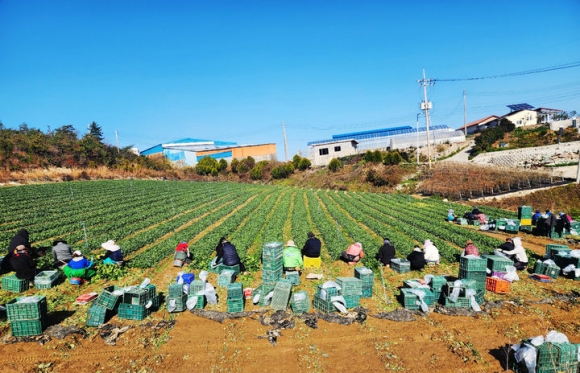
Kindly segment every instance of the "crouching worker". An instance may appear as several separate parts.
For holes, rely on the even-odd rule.
[[[15,272],[16,278],[23,280],[28,280],[32,284],[36,275],[38,272],[36,263],[32,257],[31,253],[29,248],[24,245],[18,245],[14,250],[10,258],[10,266]]]
[[[185,241],[178,244],[175,250],[174,259],[174,266],[179,267],[181,267],[186,263],[192,262],[191,261],[189,248],[187,242],[186,243]]]
[[[212,263],[212,268],[216,268],[218,264],[223,264],[227,266],[232,266],[239,265],[240,269],[240,272],[245,273],[246,269],[240,258],[236,248],[233,244],[228,241],[225,237],[221,237],[216,248],[217,255],[215,259]]]
[[[73,251],[73,256],[71,260],[63,268],[63,272],[67,278],[79,278],[87,280],[96,274],[96,272],[93,268],[93,263],[85,258],[79,250]]]
[[[287,243],[283,252],[283,266],[285,272],[292,271],[297,271],[300,275],[303,264],[303,260],[302,257],[301,252],[296,246],[293,240],[289,240]]]
[[[54,262],[53,263],[54,268],[58,268],[62,269],[62,267],[66,265],[72,258],[72,254],[73,254],[72,250],[65,240],[60,239],[62,238],[57,238],[53,244],[52,253]]]
[[[103,264],[116,264],[122,267],[123,263],[123,256],[120,248],[113,240],[109,240],[100,246],[105,249],[105,253],[103,257]]]
[[[413,270],[423,270],[426,264],[425,256],[423,252],[419,246],[415,246],[412,252],[408,255],[406,259],[410,262],[410,269]]]
[[[354,265],[358,263],[363,257],[364,259],[364,253],[362,248],[362,244],[358,242],[355,243],[350,245],[347,250],[342,252],[341,255],[340,259],[344,261],[350,265]]]
[[[527,268],[528,262],[528,258],[524,248],[523,248],[520,237],[514,237],[512,241],[514,249],[510,250],[506,250],[501,248],[502,246],[506,245],[507,242],[501,245],[499,249],[495,250],[496,254],[501,255],[510,259],[514,261],[514,267],[518,270],[523,270]]]

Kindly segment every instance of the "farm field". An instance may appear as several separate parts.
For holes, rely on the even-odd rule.
[[[28,229],[34,247],[49,247],[58,236],[89,257],[102,253],[101,244],[112,238],[120,245],[127,260],[127,274],[118,280],[95,280],[79,288],[64,282],[51,289],[26,291],[25,296],[40,293],[47,296],[50,325],[84,327],[89,337],[69,336],[61,340],[54,338],[46,343],[13,341],[6,319],[0,319],[0,350],[5,358],[0,363],[1,372],[61,372],[73,370],[96,372],[173,372],[208,371],[249,372],[253,371],[350,372],[354,364],[367,371],[491,372],[504,370],[506,345],[556,329],[564,333],[575,343],[580,343],[580,322],[578,306],[578,282],[563,278],[547,283],[532,282],[524,273],[506,296],[487,292],[486,299],[490,305],[482,314],[450,315],[441,312],[417,313],[409,323],[375,317],[403,309],[395,298],[404,280],[423,276],[428,273],[456,276],[459,267],[455,257],[469,238],[484,252],[490,252],[507,237],[501,232],[485,234],[468,227],[444,222],[447,209],[452,208],[459,214],[471,208],[435,199],[418,199],[405,195],[343,192],[247,184],[125,180],[59,183],[0,188],[0,242],[7,247],[11,237],[21,228]],[[181,269],[172,267],[172,254],[177,243],[187,240],[195,259],[189,269],[197,275],[200,269],[206,269],[219,237],[226,236],[237,248],[250,273],[240,277],[244,287],[257,287],[260,283],[260,258],[262,245],[271,241],[284,242],[292,238],[301,248],[309,231],[315,232],[322,242],[323,280],[310,282],[303,277],[301,286],[312,295],[317,284],[336,277],[353,275],[353,269],[336,259],[351,242],[361,242],[366,254],[363,263],[376,271],[373,297],[360,302],[369,312],[365,322],[345,325],[319,320],[317,329],[310,328],[297,316],[294,328],[284,329],[275,346],[262,338],[269,328],[258,321],[262,308],[246,303],[246,310],[258,313],[220,323],[191,313],[169,314],[163,306],[141,323],[113,318],[108,323],[132,327],[119,337],[116,346],[106,345],[95,328],[85,328],[87,306],[75,305],[73,300],[80,294],[100,290],[108,284],[137,285],[146,276],[163,293]],[[397,256],[405,257],[415,245],[431,238],[442,254],[442,265],[418,273],[399,274],[384,268],[385,292],[381,283],[380,269],[374,257],[383,237],[389,237],[397,249]],[[543,255],[545,245],[554,241],[521,233],[526,248],[535,254]],[[483,206],[481,210],[491,217],[516,217],[516,213]],[[5,304],[16,295],[0,289],[0,304]],[[225,312],[224,302],[206,307],[208,311]],[[175,321],[175,325],[157,327],[160,321]],[[217,284],[217,275],[210,274],[209,282]],[[225,299],[224,288],[217,288],[220,298]]]

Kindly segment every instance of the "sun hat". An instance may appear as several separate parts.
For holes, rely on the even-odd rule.
[[[470,239],[466,241],[466,244],[473,244],[472,239],[471,241]]]
[[[286,245],[286,246],[295,247],[296,247],[296,246],[293,240],[289,240]]]
[[[77,250],[73,252],[73,255],[82,256],[82,252],[78,250]]]
[[[101,247],[108,251],[114,252],[120,250],[120,248],[118,245],[117,246],[113,240],[109,240],[101,245]]]

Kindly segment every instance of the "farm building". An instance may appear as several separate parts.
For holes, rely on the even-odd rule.
[[[497,126],[499,122],[499,117],[495,115],[493,115],[471,122],[466,125],[456,129],[465,133],[465,129],[467,126],[467,134],[473,134],[488,128]]]
[[[254,157],[256,161],[265,160],[276,160],[276,148],[275,144],[246,145],[238,145],[234,142],[186,138],[167,143],[159,144],[143,151],[139,154],[146,156],[165,156],[174,164],[181,166],[194,166],[202,157],[209,156],[218,159],[225,159],[229,163],[233,158],[241,159],[250,156]]]
[[[332,139],[326,140],[313,141],[308,143],[308,157],[314,166],[320,166],[327,165],[332,158],[338,158],[364,152],[368,150],[388,150],[403,149],[411,147],[421,147],[427,145],[427,133],[425,127],[419,128],[418,130],[409,126],[402,126],[388,129],[382,129],[333,135]],[[435,126],[431,126],[429,130],[430,144],[438,144],[446,142],[454,143],[464,141],[465,137],[462,132],[453,130],[446,125],[439,125]]]

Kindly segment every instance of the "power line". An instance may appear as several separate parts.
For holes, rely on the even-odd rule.
[[[540,73],[558,70],[567,69],[580,66],[580,61],[570,63],[541,68],[526,71],[509,73],[497,75],[486,76],[480,77],[464,78],[442,79],[432,79],[432,81],[436,81],[440,82],[444,81],[448,82],[455,81],[468,81],[488,79],[502,78],[507,77],[527,75]]]

